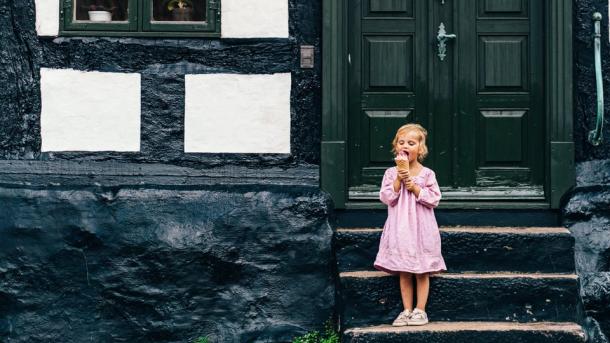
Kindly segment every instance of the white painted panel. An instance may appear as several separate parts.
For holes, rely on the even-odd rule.
[[[41,68],[41,129],[42,151],[140,151],[141,81],[140,74],[86,72],[67,69],[53,69]]]
[[[36,12],[36,28],[38,36],[57,36],[59,32],[59,0],[35,0]]]
[[[224,38],[287,38],[289,35],[289,29],[288,0],[222,0],[221,5],[221,36]]]
[[[185,75],[185,152],[232,153],[290,153],[290,107],[291,73],[268,75],[215,74],[193,75]]]

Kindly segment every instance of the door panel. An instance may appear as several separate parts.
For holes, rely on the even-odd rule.
[[[528,91],[528,65],[527,61],[528,53],[528,49],[527,36],[489,36],[479,35],[479,55],[477,60],[479,67],[479,92],[510,91]]]
[[[543,2],[538,0],[447,0],[443,1],[419,0],[350,0],[349,51],[348,183],[350,199],[376,199],[380,181],[385,169],[393,164],[391,141],[398,127],[408,122],[418,122],[428,129],[430,154],[424,164],[435,170],[446,200],[544,200],[544,117]],[[444,60],[439,59],[437,35],[441,21],[449,33],[457,34],[457,40],[447,42],[447,51]]]
[[[366,111],[366,117],[368,120],[368,124],[369,131],[364,135],[370,137],[369,148],[370,150],[369,161],[373,163],[387,163],[387,159],[388,149],[392,149],[387,140],[387,136],[385,133],[390,132],[407,121],[411,112],[409,111]]]
[[[505,162],[510,162],[514,163],[519,162],[523,159],[522,148],[523,133],[526,129],[526,111],[481,111],[479,126],[479,131],[484,133],[485,141],[480,144],[485,149],[480,149],[481,153],[480,159],[485,164],[491,164]]]
[[[415,28],[423,23],[415,18],[425,15],[426,0],[352,0],[350,4],[350,29],[351,35],[349,45],[350,74],[349,123],[350,148],[348,155],[350,166],[348,176],[350,186],[356,186],[377,184],[392,159],[390,142],[397,127],[414,120],[416,113],[422,110],[426,100],[421,98],[425,91],[420,91],[426,76],[425,58],[422,54],[426,41],[415,34],[425,30]]]
[[[458,103],[459,113],[473,115],[462,115],[463,140],[459,144],[460,156],[475,155],[475,159],[469,159],[462,167],[454,187],[470,187],[476,190],[494,189],[498,199],[544,200],[544,130],[543,55],[544,43],[542,39],[543,25],[543,2],[532,0],[494,0],[478,0],[478,10],[464,6],[460,7],[459,15],[461,22],[457,48],[458,66],[456,76],[460,82],[459,98],[465,100]],[[471,61],[476,61],[474,68]]]
[[[372,16],[377,15],[382,16],[386,16],[391,13],[394,14],[404,14],[404,16],[412,17],[413,1],[395,0],[369,0],[368,2],[369,13],[368,11],[367,16]]]
[[[482,1],[479,1],[480,16],[504,16],[508,15],[515,16],[526,16],[528,6],[527,5],[527,0],[486,0]]]
[[[366,36],[364,39],[364,51],[363,55],[365,56],[364,65],[363,83],[365,91],[380,92],[377,94],[384,92],[411,92],[413,88],[413,69],[412,60],[413,50],[412,37],[408,36]],[[403,61],[400,63],[388,63],[388,61]]]

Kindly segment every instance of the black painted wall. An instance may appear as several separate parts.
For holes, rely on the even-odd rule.
[[[85,341],[182,342],[207,333],[228,341],[288,341],[291,336],[313,329],[332,313],[334,304],[330,251],[330,230],[327,219],[331,206],[326,196],[317,189],[317,167],[320,163],[321,109],[321,1],[290,0],[290,39],[184,39],[38,38],[35,31],[34,0],[0,0],[0,160],[58,162],[60,166],[45,173],[46,165],[2,163],[0,183],[0,341],[17,342],[54,341],[75,342]],[[607,0],[579,0],[574,2],[574,140],[576,145],[577,185],[564,199],[563,222],[577,238],[576,258],[583,300],[582,319],[593,342],[607,342],[610,335],[610,292],[607,285],[610,280],[610,128],[606,119],[603,146],[591,147],[586,141],[587,132],[594,127],[595,97],[591,14],[598,10],[604,15],[603,37],[608,37]],[[291,154],[183,154],[183,101],[184,73],[293,73]],[[40,108],[39,71],[41,67],[142,73],[142,151],[138,153],[40,153]],[[316,46],[316,69],[300,69],[298,58],[300,43]],[[610,90],[610,44],[602,39],[604,86]],[[147,170],[175,175],[162,180],[143,178]],[[233,171],[236,165],[261,170],[253,175]],[[285,168],[288,180],[275,187]],[[104,164],[105,172],[97,171],[97,162]],[[206,170],[214,171],[214,178],[206,178]],[[34,176],[14,176],[35,170]],[[144,164],[153,166],[143,172],[138,167]],[[185,169],[166,169],[166,164]],[[52,173],[65,167],[63,175]],[[609,100],[605,112],[610,115]]]
[[[315,186],[229,185],[192,185],[188,187],[88,186],[89,180],[83,177],[81,185],[35,188],[29,187],[0,187],[0,342],[192,342],[199,337],[209,336],[211,342],[235,343],[254,342],[290,342],[293,337],[319,327],[333,315],[334,299],[333,266],[330,245],[332,230],[327,221],[329,198]]]
[[[0,0],[0,76],[1,89],[0,116],[0,159],[29,159],[95,161],[108,160],[151,163],[158,162],[202,168],[231,164],[247,165],[257,168],[274,165],[293,166],[305,164],[320,164],[321,119],[321,66],[320,62],[321,24],[321,1],[289,0],[290,38],[284,39],[153,39],[129,38],[38,38],[36,34],[34,0]],[[262,74],[291,72],[293,80],[291,99],[291,154],[183,154],[184,114],[184,75],[207,73],[245,73]],[[39,81],[40,67],[100,71],[142,73],[142,142],[141,153],[88,153],[84,152],[40,153],[40,98]],[[299,48],[301,44],[314,45],[316,50],[316,67],[312,69],[300,69]]]
[[[209,336],[211,342],[290,342],[293,337],[321,327],[334,313],[334,266],[331,249],[332,231],[328,222],[330,198],[318,188],[320,155],[321,113],[320,80],[321,1],[289,0],[290,37],[286,39],[194,39],[40,38],[36,36],[34,0],[0,0],[0,221],[0,342],[192,342],[198,337]],[[292,72],[291,115],[291,154],[183,154],[184,118],[184,75],[202,73],[281,73]],[[142,73],[142,141],[140,153],[40,153],[40,67]],[[299,69],[299,45],[315,45],[316,68]]]

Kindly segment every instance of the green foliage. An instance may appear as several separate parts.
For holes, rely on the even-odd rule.
[[[292,343],[319,343],[320,339],[320,333],[316,331],[313,331],[302,336],[298,337],[295,338]]]
[[[191,0],[170,0],[167,4],[167,8],[170,12],[174,10],[176,8],[183,8],[192,7],[192,3]]]
[[[332,324],[330,320],[325,323],[324,328],[324,334],[322,335],[317,331],[310,332],[304,335],[295,338],[292,343],[338,343],[340,342],[339,338],[339,334],[335,331]]]
[[[209,342],[207,337],[200,337],[193,342],[195,343],[209,343]]]

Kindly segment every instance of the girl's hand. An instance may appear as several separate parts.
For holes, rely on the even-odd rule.
[[[409,171],[410,170],[404,169],[398,169],[398,179],[402,180],[401,181],[409,179],[410,176]]]
[[[414,192],[416,186],[413,180],[414,179],[408,178],[404,180],[406,189],[412,192]]]

